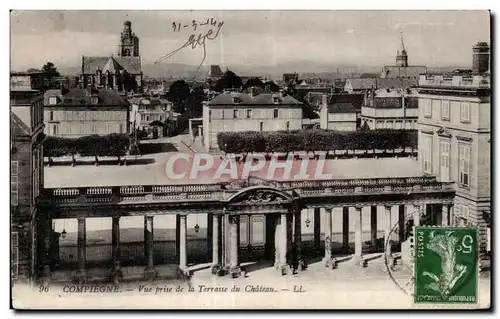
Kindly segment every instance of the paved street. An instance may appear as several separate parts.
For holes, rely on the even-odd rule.
[[[24,304],[49,306],[57,303],[62,297],[72,307],[85,307],[84,300],[92,300],[91,304],[102,306],[171,308],[230,308],[234,307],[257,308],[365,308],[417,308],[412,303],[411,298],[400,289],[386,272],[382,259],[375,259],[365,268],[356,267],[352,261],[340,263],[338,269],[325,268],[322,262],[312,263],[308,269],[297,275],[280,276],[270,263],[250,266],[247,276],[233,279],[228,276],[220,277],[212,275],[206,265],[197,265],[205,268],[194,273],[189,282],[178,280],[127,283],[120,287],[120,293],[97,294],[64,293],[61,286],[52,286],[50,293],[42,294],[36,291],[29,293],[26,287],[14,288],[14,297],[22,293],[25,298],[30,294],[37,294],[37,298],[32,298]],[[479,292],[480,305],[484,306],[489,303],[490,296],[489,279],[480,279]],[[410,274],[408,270],[391,274],[396,278],[396,282],[402,285],[407,282]],[[174,292],[177,287],[183,288],[183,293],[170,293],[165,291],[172,287]],[[140,286],[152,288],[151,292],[139,291]],[[189,285],[195,292],[187,292]],[[238,292],[231,292],[231,289],[238,289]]]

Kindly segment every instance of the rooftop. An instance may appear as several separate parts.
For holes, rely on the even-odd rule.
[[[458,74],[459,75],[451,74],[429,75],[421,75],[419,79],[419,87],[431,87],[466,88],[490,88],[490,75],[486,73],[482,75]]]
[[[47,106],[51,105],[49,99],[51,97],[57,97],[58,101],[57,105],[73,106],[88,105],[117,106],[125,106],[129,103],[121,97],[116,91],[109,89],[91,89],[93,90],[88,89],[55,89],[47,90],[44,95],[44,105]],[[98,103],[92,103],[92,97],[98,97]]]
[[[218,95],[213,99],[206,104],[210,106],[217,105],[274,105],[272,106],[281,105],[299,105],[303,104],[291,96],[278,93],[260,93],[256,94],[236,92],[226,92]]]

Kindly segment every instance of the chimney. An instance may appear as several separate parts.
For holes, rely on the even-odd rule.
[[[251,97],[255,97],[257,95],[256,88],[254,87],[250,87],[250,93]]]
[[[484,73],[489,70],[490,66],[490,49],[489,45],[485,42],[478,42],[473,48],[473,64],[472,69],[474,75],[479,75]]]

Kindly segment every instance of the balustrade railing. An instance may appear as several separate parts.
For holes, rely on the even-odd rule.
[[[132,202],[137,201],[197,200],[210,199],[215,200],[224,198],[224,193],[234,193],[241,189],[225,189],[222,184],[213,184],[177,185],[140,185],[103,187],[53,188],[44,189],[41,198],[57,204],[73,203],[83,199],[90,203],[102,203],[116,201]],[[445,183],[437,181],[436,177],[430,176],[422,176],[420,177],[385,178],[348,179],[283,182],[278,181],[272,182],[273,186],[282,190],[293,190],[304,196],[314,196],[321,193],[328,194],[357,193],[361,192],[372,193],[394,193],[418,191],[438,191],[451,187],[454,183]]]

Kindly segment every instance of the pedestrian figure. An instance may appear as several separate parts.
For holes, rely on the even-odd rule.
[[[296,274],[298,269],[299,264],[297,247],[295,243],[292,243],[291,249],[288,255],[288,261],[291,271],[292,269],[292,274]]]

